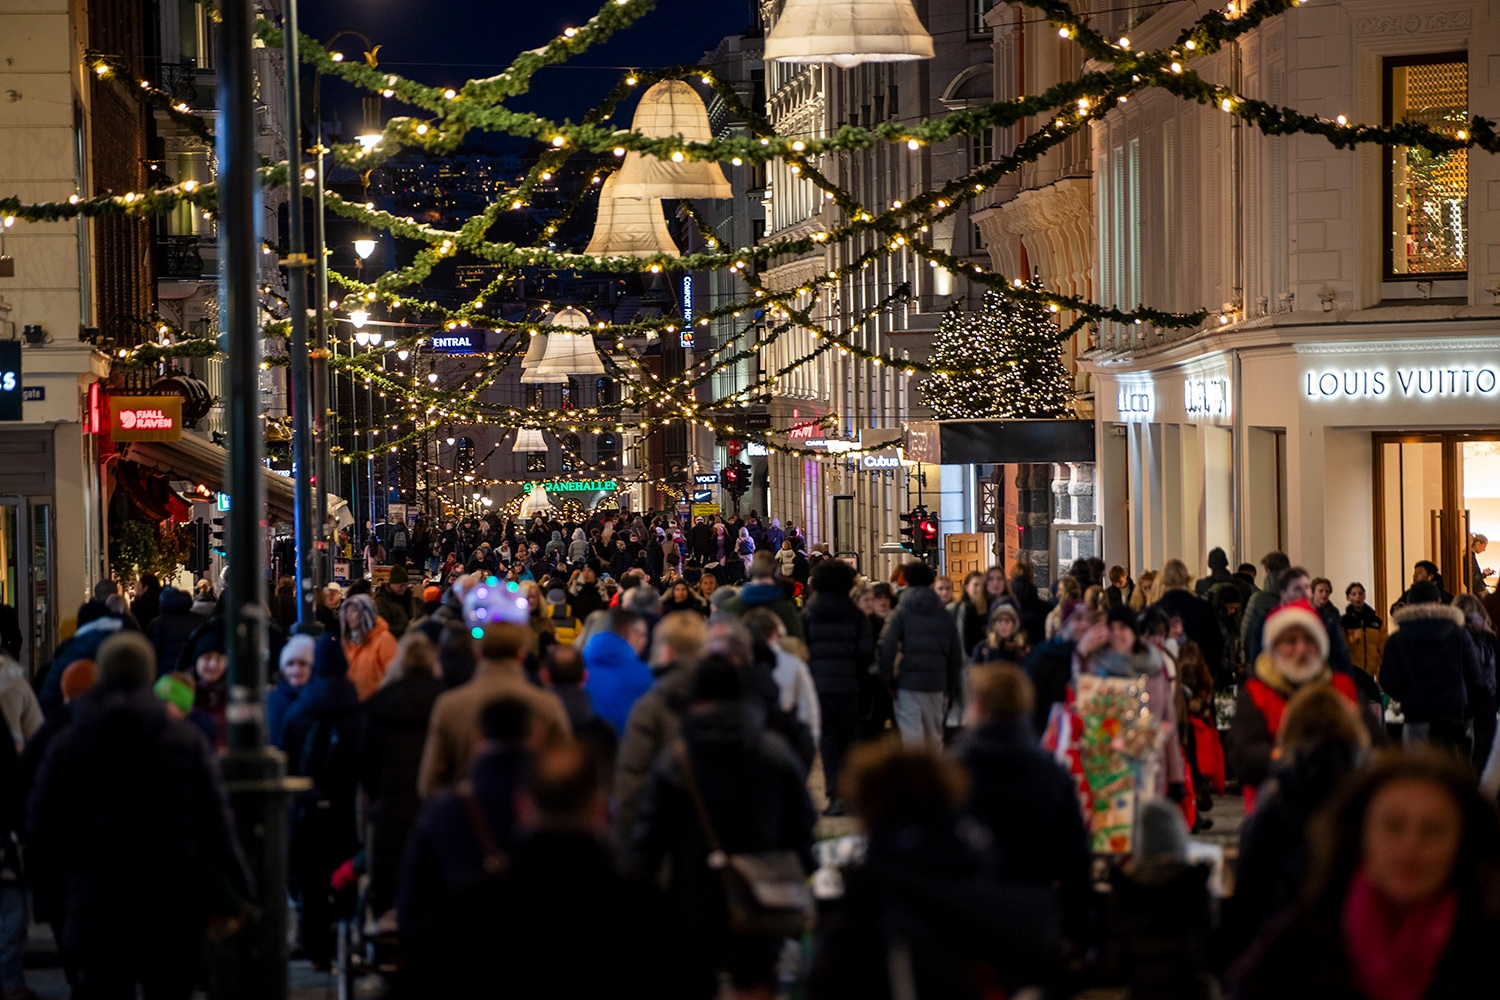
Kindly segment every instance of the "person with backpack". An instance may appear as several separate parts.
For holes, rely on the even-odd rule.
[[[388,526],[390,543],[390,560],[393,567],[406,567],[410,545],[409,534],[404,519]]]
[[[286,753],[288,775],[310,778],[313,786],[295,796],[290,817],[290,885],[299,910],[299,944],[316,969],[327,970],[333,957],[335,912],[330,881],[333,872],[357,850],[355,795],[359,772],[358,756],[361,722],[358,693],[348,676],[348,664],[337,636],[320,637],[315,651],[312,676],[287,714],[281,749]]]

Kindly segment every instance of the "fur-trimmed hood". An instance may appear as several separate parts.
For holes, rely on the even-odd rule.
[[[1398,626],[1403,627],[1411,623],[1426,620],[1448,621],[1459,627],[1465,626],[1465,617],[1460,609],[1449,605],[1439,604],[1420,604],[1418,605],[1407,605],[1394,613],[1393,620]]]

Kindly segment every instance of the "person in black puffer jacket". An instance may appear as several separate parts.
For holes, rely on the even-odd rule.
[[[936,572],[925,563],[911,562],[902,567],[907,587],[901,594],[896,608],[887,621],[880,640],[880,675],[887,688],[895,692],[895,718],[904,742],[911,746],[925,741],[941,744],[948,699],[957,695],[964,658],[960,638],[952,617],[932,587]]]
[[[98,649],[99,684],[71,704],[74,722],[55,737],[42,764],[29,800],[29,858],[38,917],[62,928],[59,948],[79,965],[95,996],[134,996],[138,981],[154,996],[189,996],[205,931],[212,918],[240,918],[251,896],[251,879],[210,747],[189,723],[172,720],[150,689],[157,675],[153,649],[140,633],[113,636]]]
[[[181,651],[197,628],[202,625],[207,618],[192,611],[193,600],[192,595],[172,587],[161,590],[159,602],[159,612],[146,628],[146,635],[155,649],[158,669],[162,673],[169,672],[178,661]]]
[[[424,633],[414,630],[403,637],[379,690],[363,704],[364,721],[361,739],[360,783],[372,800],[373,838],[369,860],[371,908],[378,917],[396,904],[396,884],[407,836],[419,814],[421,802],[417,794],[417,780],[432,707],[444,686],[438,675],[437,652]]]
[[[1406,605],[1392,617],[1398,628],[1385,643],[1379,680],[1383,690],[1400,703],[1406,721],[1403,736],[1406,742],[1429,741],[1462,749],[1465,741],[1465,720],[1473,715],[1468,690],[1482,687],[1475,647],[1465,628],[1463,611],[1443,603],[1437,586],[1425,580],[1409,588]]]
[[[822,561],[811,576],[814,594],[802,613],[803,632],[809,655],[808,663],[817,692],[821,717],[820,750],[829,798],[828,815],[841,815],[844,807],[836,791],[844,757],[859,728],[859,674],[868,670],[874,656],[875,644],[869,621],[850,596],[856,580],[854,569],[842,560]]]
[[[299,934],[301,946],[316,968],[328,965],[333,957],[333,928],[335,916],[329,879],[336,868],[352,856],[357,847],[355,808],[361,711],[357,691],[348,676],[348,663],[337,635],[320,637],[314,655],[313,675],[287,714],[282,749],[287,754],[287,774],[312,778],[313,787],[296,795],[290,820],[290,876],[300,911]]]

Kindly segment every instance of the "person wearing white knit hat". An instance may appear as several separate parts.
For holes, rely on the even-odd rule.
[[[1267,615],[1263,628],[1263,649],[1254,664],[1253,674],[1240,688],[1225,748],[1229,760],[1244,789],[1247,813],[1253,806],[1254,791],[1268,775],[1276,737],[1287,702],[1300,689],[1312,683],[1329,683],[1357,706],[1361,702],[1353,679],[1345,672],[1333,670],[1328,664],[1329,636],[1319,614],[1306,599],[1285,603]]]

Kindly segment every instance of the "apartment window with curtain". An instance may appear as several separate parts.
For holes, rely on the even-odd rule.
[[[1467,150],[1437,155],[1419,147],[1388,146],[1384,166],[1385,189],[1384,214],[1386,224],[1385,271],[1387,280],[1465,275],[1468,269],[1467,205],[1468,199]],[[1464,51],[1440,54],[1386,59],[1384,63],[1384,116],[1386,125],[1408,121],[1455,134],[1468,126],[1468,62]]]

